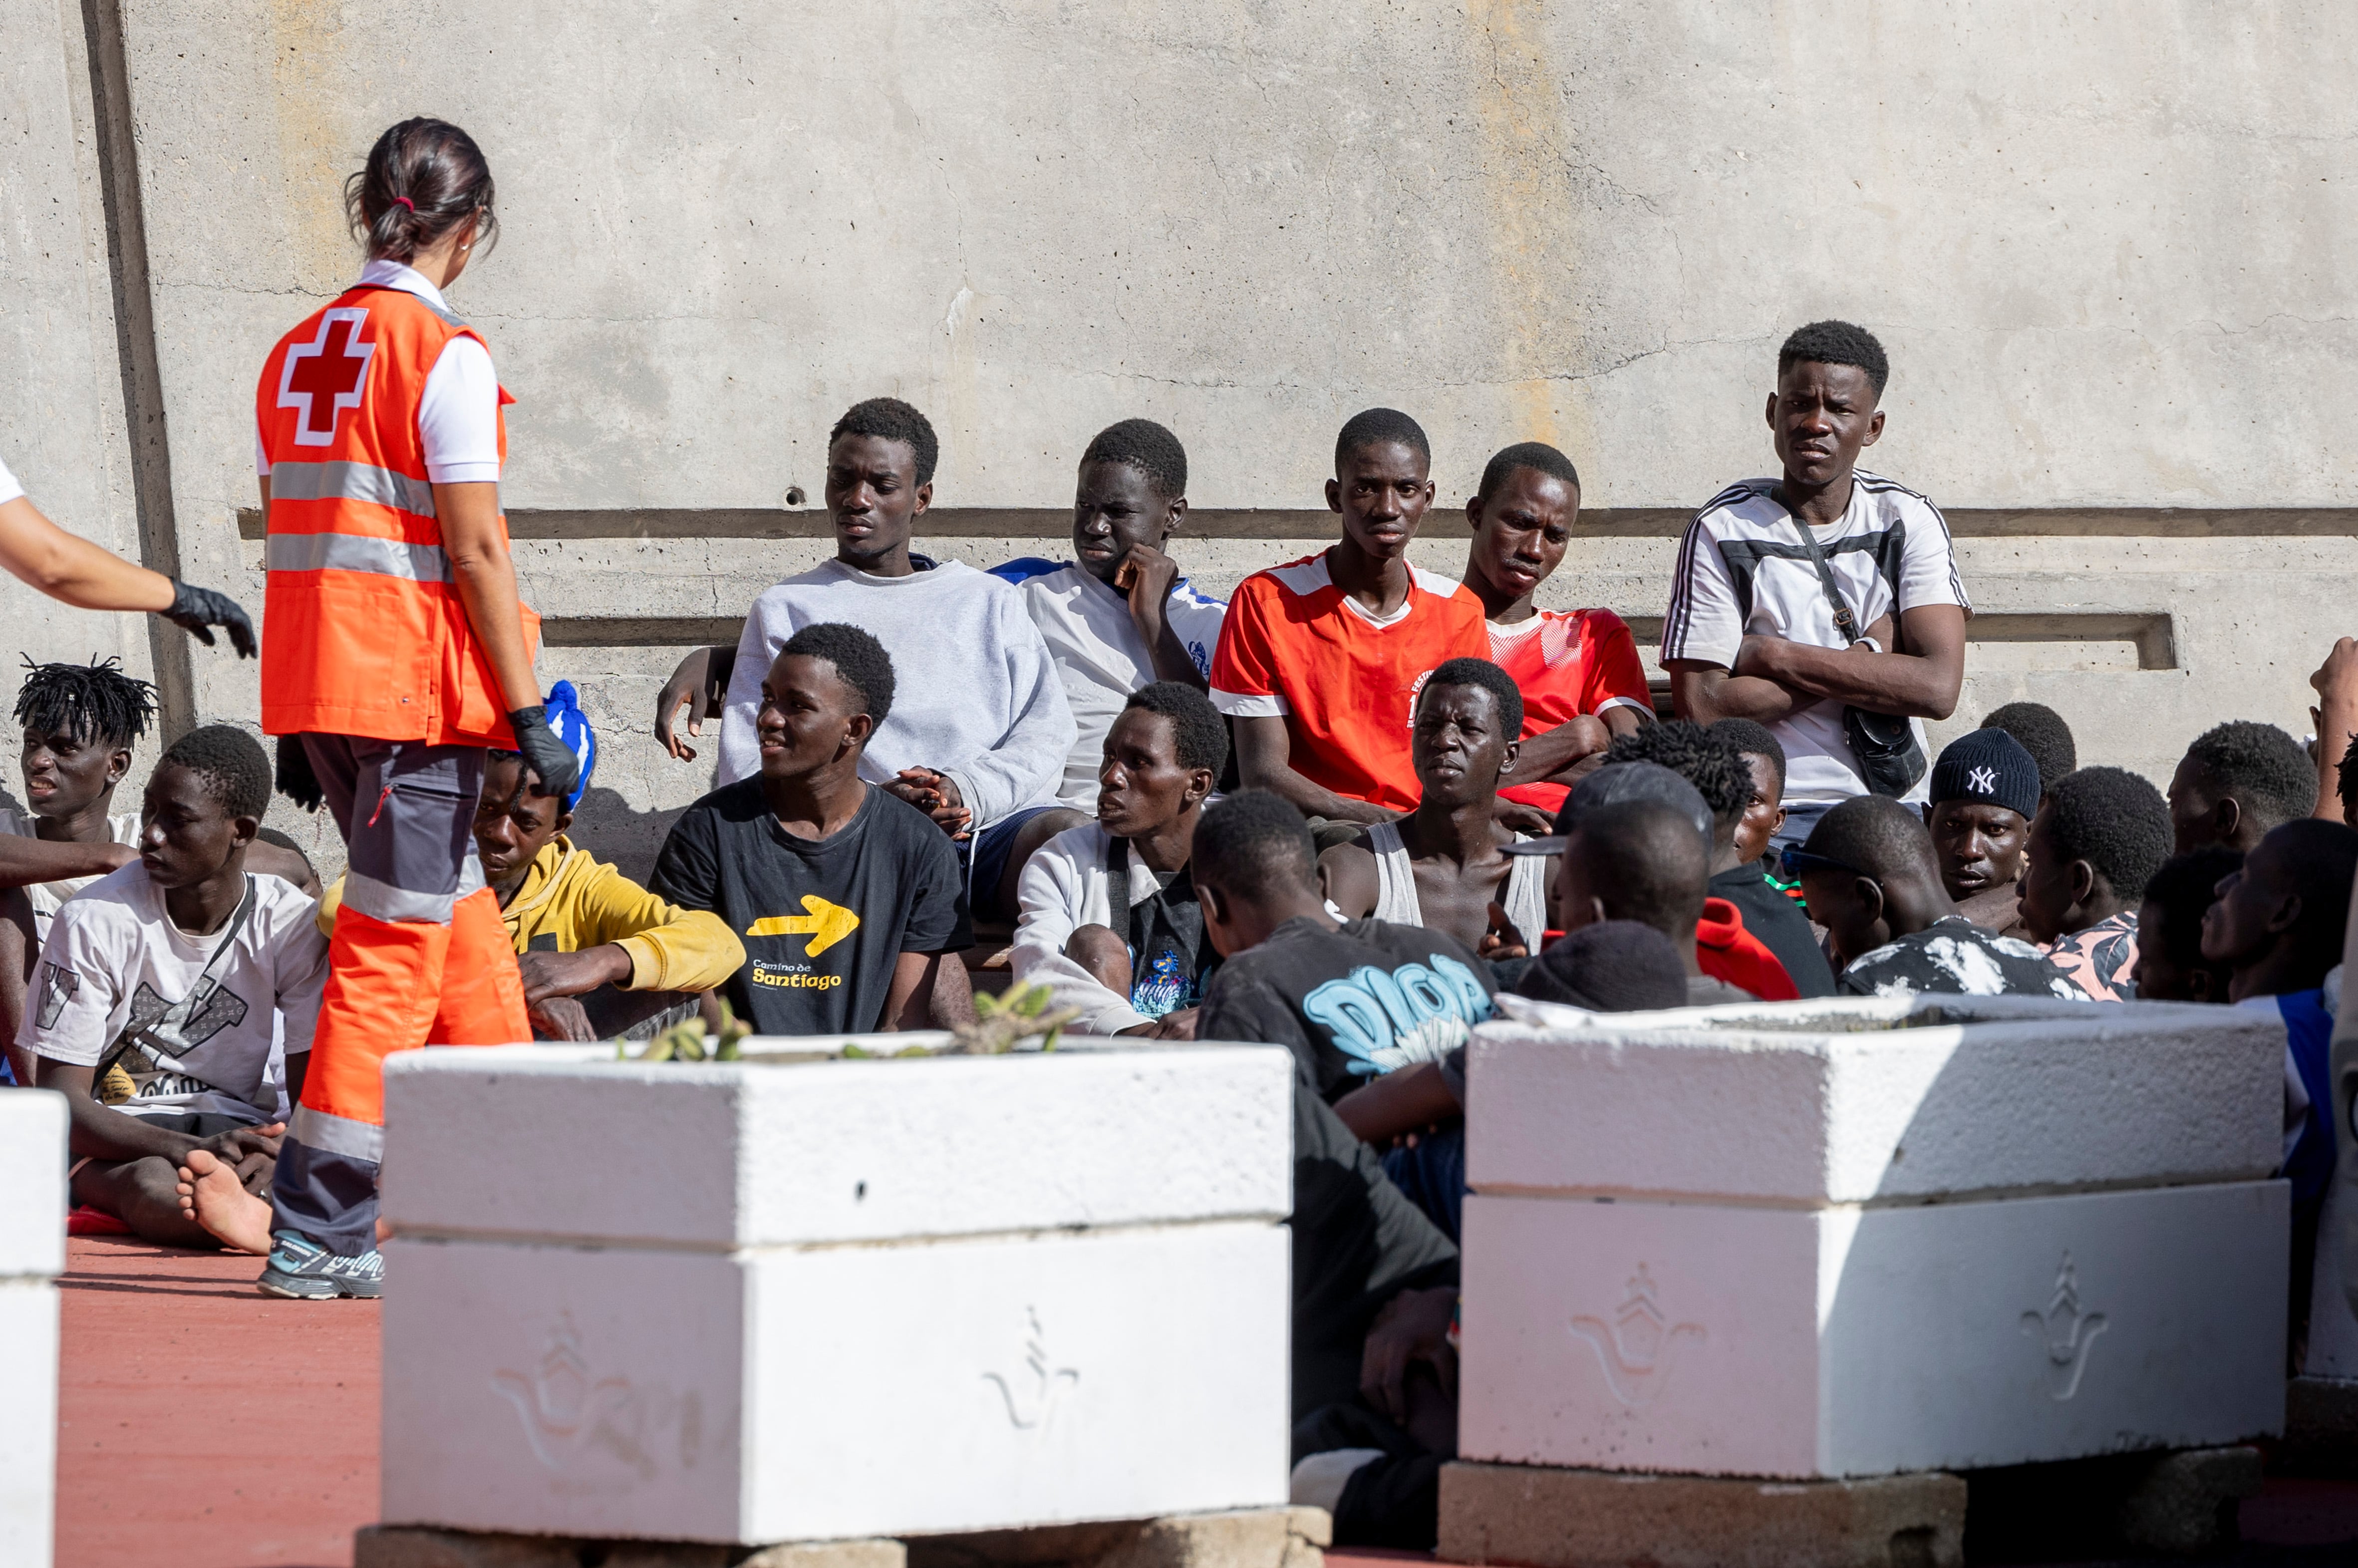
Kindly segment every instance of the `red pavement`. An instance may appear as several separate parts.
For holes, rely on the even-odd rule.
[[[374,1303],[273,1301],[254,1291],[258,1259],[170,1250],[120,1239],[70,1239],[63,1295],[56,1568],[345,1568],[356,1528],[375,1519],[378,1498],[379,1310]],[[2358,1482],[2274,1479],[2242,1512],[2244,1538],[2263,1550],[2358,1542]],[[1330,1552],[1329,1568],[1398,1568],[1401,1561],[1431,1563],[1426,1553]]]

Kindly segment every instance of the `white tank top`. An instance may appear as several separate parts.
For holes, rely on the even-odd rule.
[[[1370,824],[1367,830],[1368,844],[1376,858],[1379,879],[1379,895],[1372,917],[1398,924],[1422,926],[1423,923],[1411,860],[1396,822]],[[1512,867],[1500,901],[1529,954],[1539,954],[1548,924],[1547,873],[1549,856],[1512,856]],[[1527,837],[1517,833],[1518,842]]]

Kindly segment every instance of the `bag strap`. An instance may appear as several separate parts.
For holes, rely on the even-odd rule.
[[[1801,535],[1803,545],[1817,573],[1823,591],[1832,608],[1836,629],[1845,639],[1845,647],[1861,640],[1861,634],[1855,615],[1843,597],[1826,557],[1809,524],[1795,514],[1789,514]]]
[[[1109,913],[1115,929],[1128,946],[1130,924],[1129,839],[1109,834],[1105,864],[1108,880],[1108,894]]]
[[[256,902],[254,880],[250,872],[244,875],[244,889],[243,897],[195,981],[190,986],[183,1001],[197,998],[212,979],[215,968],[233,947],[251,914]],[[112,1043],[94,1068],[94,1081],[104,1077],[135,1043],[136,1030],[127,1027]]]

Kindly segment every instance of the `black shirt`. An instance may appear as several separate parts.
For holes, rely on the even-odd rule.
[[[1769,884],[1757,860],[1728,869],[1710,878],[1709,896],[1725,899],[1737,906],[1746,930],[1767,946],[1783,966],[1801,999],[1832,996],[1835,991],[1834,978],[1808,917],[1794,901]]]
[[[1283,922],[1261,945],[1228,957],[1209,983],[1196,1024],[1196,1039],[1284,1044],[1293,1050],[1308,1082],[1330,1103],[1373,1076],[1445,1054],[1466,1041],[1472,1024],[1491,1018],[1496,984],[1489,967],[1445,933],[1365,918],[1346,923],[1338,933],[1304,915]]]
[[[871,784],[851,823],[826,840],[807,840],[786,834],[770,812],[758,775],[713,792],[692,805],[673,827],[659,854],[650,887],[684,908],[716,912],[744,942],[748,961],[725,989],[731,1006],[762,1034],[797,1035],[871,1032],[879,1028],[900,955],[948,951],[965,925],[965,886],[951,842],[924,812]]]

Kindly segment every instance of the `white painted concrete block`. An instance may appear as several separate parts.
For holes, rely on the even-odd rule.
[[[0,1090],[0,1568],[47,1568],[51,1561],[55,1486],[59,1348],[59,1299],[54,1279],[64,1271],[68,1112],[63,1096],[48,1090]]]
[[[1283,1505],[1288,1491],[1292,1056],[1280,1047],[1209,1046],[1066,1050],[1028,1056],[679,1065],[615,1063],[605,1051],[531,1048],[413,1053],[389,1063],[384,1414],[382,1509],[388,1524],[755,1543],[1013,1527]]]
[[[1468,1459],[1603,1469],[1813,1478],[2003,1465],[2146,1448],[2217,1445],[2281,1431],[2289,1199],[2281,1181],[1951,1204],[1819,1209],[1475,1195],[1466,1201],[1460,1453]]]
[[[1660,1014],[1593,1015],[1521,1009],[1529,1016],[1562,1016],[1563,1026],[1503,1022],[1478,1027],[1468,1055],[1468,1181],[1476,1190],[1687,1195],[1812,1204],[2264,1179],[2281,1159],[2283,1029],[2273,1018],[2218,1007],[1945,997],[1846,1000]]]
[[[55,1277],[64,1271],[68,1108],[63,1095],[49,1090],[10,1089],[0,1092],[0,1278],[16,1276]]]
[[[744,1541],[883,1536],[1283,1504],[1288,1479],[1288,1237],[1282,1226],[1230,1222],[1089,1234],[721,1254],[406,1240],[388,1243],[383,1514],[384,1521],[534,1532]]]
[[[509,1047],[403,1053],[387,1061],[384,1214],[407,1233],[568,1237],[709,1246],[802,1244],[1224,1217],[1282,1218],[1291,1209],[1291,1054],[1272,1046],[1200,1044],[935,1059],[684,1065],[614,1062],[611,1047]],[[746,1052],[807,1050],[813,1042],[755,1039]],[[880,1050],[939,1036],[872,1036]]]

